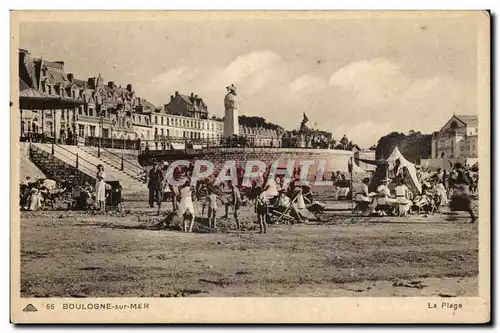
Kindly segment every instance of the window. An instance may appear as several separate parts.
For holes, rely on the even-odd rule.
[[[155,136],[159,135],[158,134],[158,128],[155,128]]]
[[[169,118],[166,118],[166,125],[169,126],[170,120],[169,122]]]
[[[475,131],[476,135],[478,132],[478,128],[476,128]]]
[[[201,135],[202,138],[205,138],[205,134],[204,131]]]
[[[146,117],[145,120],[146,125],[149,125],[149,118]],[[148,136],[149,136],[149,135],[148,134]]]
[[[167,137],[169,137],[170,136],[169,129],[166,130]]]
[[[214,131],[214,124],[212,122],[212,131]]]
[[[82,137],[85,137],[85,125],[79,124],[78,131],[78,135]]]
[[[79,115],[83,115],[83,108],[85,107],[81,106],[80,106],[78,110],[78,113]]]
[[[164,123],[164,119],[165,118],[161,117],[161,125],[165,124]]]
[[[72,95],[72,98],[75,99],[76,99],[76,95],[75,90],[73,90],[71,91]]]
[[[46,86],[48,87],[48,94],[51,95],[52,95],[52,89],[51,85]]]
[[[103,128],[102,131],[102,137],[107,138],[109,137],[109,129],[105,128]]]
[[[161,135],[164,136],[164,130],[162,127],[161,131]]]
[[[90,108],[88,109],[89,113],[88,115],[92,117],[94,116],[94,114],[93,110],[94,112],[93,108]]]
[[[96,136],[95,134],[96,126],[89,126],[90,134],[91,137],[95,137]]]
[[[155,116],[155,124],[158,124],[158,118],[159,117]]]

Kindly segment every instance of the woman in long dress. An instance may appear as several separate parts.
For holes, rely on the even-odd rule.
[[[96,181],[95,190],[96,195],[95,196],[96,203],[97,209],[101,211],[105,211],[106,193],[106,184],[104,180],[105,178],[105,174],[103,165],[99,164],[97,167]]]

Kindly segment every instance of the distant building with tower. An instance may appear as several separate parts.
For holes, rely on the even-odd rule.
[[[433,167],[448,168],[450,164],[458,162],[472,166],[479,160],[478,151],[478,119],[477,115],[453,115],[443,126],[440,130],[433,133],[432,140],[432,154],[430,159],[422,160],[422,164]]]

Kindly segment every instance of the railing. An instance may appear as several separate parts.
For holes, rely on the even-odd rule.
[[[55,146],[70,154],[70,156],[74,156],[75,158],[75,165],[76,169],[80,170],[80,168],[82,168],[86,170],[91,174],[95,174],[97,171],[97,165],[79,156],[78,153],[75,153],[62,146],[56,144]],[[93,166],[93,169],[91,169],[88,165]],[[84,164],[85,163],[88,164],[86,165]],[[80,162],[84,162],[84,163],[82,163]]]
[[[141,142],[141,146],[150,150],[160,150],[183,149],[212,148],[256,148],[258,147],[277,148],[281,147],[281,141],[277,139],[256,140],[252,138],[246,138],[242,137],[234,138],[200,138],[166,137],[157,137],[157,140],[145,140]]]
[[[61,177],[57,174],[63,169],[65,175],[67,170],[68,171],[81,178],[83,178],[84,182],[92,182],[93,177],[87,174],[79,169],[78,160],[78,156],[75,161],[76,165],[77,166],[73,166],[57,158],[52,154],[42,149],[32,145],[30,145],[29,152],[31,160],[38,166],[43,173],[49,176],[53,179],[57,181],[68,180],[63,178],[65,177]],[[48,160],[52,163],[56,162],[57,167],[53,166],[49,167],[34,157],[35,152],[40,156]]]
[[[139,164],[135,164],[128,160],[123,158],[123,155],[119,155],[108,150],[108,149],[101,147],[96,148],[91,146],[87,146],[87,152],[92,155],[99,158],[103,158],[104,157],[108,159],[108,164],[112,165],[136,179],[141,180],[140,175],[144,170]]]
[[[111,138],[89,136],[85,138],[85,146],[91,146],[105,148],[117,149],[121,149],[140,150],[140,140],[131,140]]]

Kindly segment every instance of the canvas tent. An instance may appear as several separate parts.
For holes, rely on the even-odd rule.
[[[387,159],[383,160],[371,161],[363,160],[363,162],[377,165],[377,168],[370,182],[370,191],[376,191],[376,187],[381,183],[381,180],[387,177],[394,178],[396,173],[398,174],[402,174],[406,184],[414,196],[421,193],[421,185],[417,177],[417,171],[415,165],[409,161],[405,159],[397,147],[396,146]],[[397,159],[400,161],[400,170],[396,172],[395,168]]]

